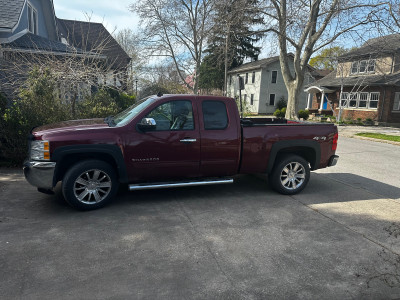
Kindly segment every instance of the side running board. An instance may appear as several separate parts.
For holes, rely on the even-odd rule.
[[[129,186],[129,191],[138,190],[156,189],[171,188],[179,187],[192,186],[213,185],[220,184],[224,184],[233,183],[233,179],[231,178],[227,178],[223,179],[215,179],[209,180],[195,181],[169,182],[165,182],[149,184],[130,184]]]

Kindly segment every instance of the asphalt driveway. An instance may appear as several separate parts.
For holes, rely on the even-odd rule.
[[[234,185],[184,188],[167,190],[128,192],[122,187],[116,201],[105,209],[89,212],[78,212],[65,205],[58,189],[55,197],[39,193],[25,181],[19,170],[0,170],[0,297],[6,299],[211,299],[263,299],[280,298],[329,299],[391,299],[400,298],[400,146],[340,137],[338,151],[340,157],[339,164],[335,167],[313,172],[309,185],[301,194],[291,197],[277,194],[270,190],[264,176],[238,176]]]

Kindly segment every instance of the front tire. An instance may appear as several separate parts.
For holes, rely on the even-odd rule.
[[[62,190],[65,200],[73,207],[80,210],[91,210],[100,208],[111,202],[118,190],[118,181],[116,173],[113,167],[104,161],[96,160],[87,160],[76,164],[67,171],[62,182]]]
[[[281,156],[279,161],[277,162],[269,176],[269,181],[272,188],[276,191],[282,194],[289,195],[297,194],[305,188],[309,180],[310,176],[310,170],[308,162],[303,158],[297,155],[289,154]]]

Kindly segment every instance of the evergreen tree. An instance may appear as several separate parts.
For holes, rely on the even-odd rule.
[[[263,24],[259,12],[259,0],[222,0],[217,3],[215,7],[214,25],[208,43],[209,45],[206,51],[207,54],[202,63],[199,74],[199,87],[209,89],[226,89],[226,72],[231,69],[241,65],[246,57],[256,61],[260,52],[260,48],[253,45],[260,40],[262,34],[258,33],[256,29],[257,25]]]

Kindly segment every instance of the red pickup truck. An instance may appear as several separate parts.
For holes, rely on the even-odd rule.
[[[93,119],[69,121],[37,127],[31,132],[29,158],[24,164],[24,173],[27,180],[42,192],[51,193],[58,182],[62,180],[62,190],[64,197],[69,204],[77,209],[86,210],[99,208],[110,202],[116,194],[119,183],[128,183],[130,190],[231,183],[235,174],[267,173],[271,187],[282,194],[295,194],[304,189],[310,179],[310,171],[335,165],[338,159],[335,154],[338,137],[337,128],[332,124],[318,124],[295,122],[272,118],[240,118],[237,106],[234,99],[225,97],[186,95],[165,95],[148,97],[115,116],[102,119]]]

